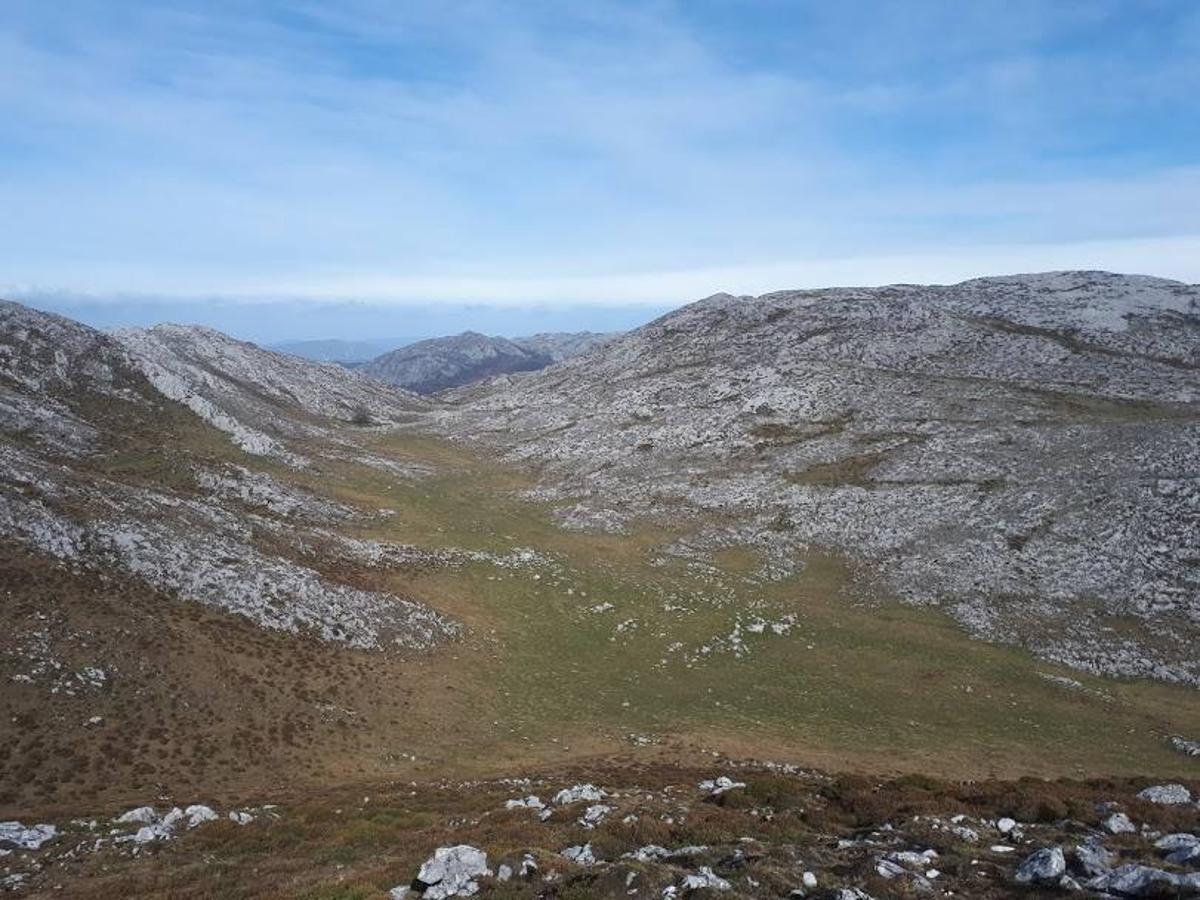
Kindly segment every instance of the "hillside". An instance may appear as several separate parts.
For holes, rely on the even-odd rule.
[[[544,333],[525,338],[492,337],[474,332],[466,332],[456,336],[420,341],[382,355],[360,367],[358,371],[387,383],[425,394],[484,380],[498,375],[534,371],[571,357],[609,339],[610,335],[590,333]]]
[[[771,577],[797,571],[800,551],[830,548],[862,565],[862,579],[914,604],[943,606],[976,637],[1023,644],[1043,656],[1086,671],[1200,684],[1200,567],[1200,427],[1200,288],[1151,278],[1076,272],[976,280],[946,287],[909,286],[774,293],[755,298],[720,295],[692,304],[583,357],[510,385],[465,389],[441,423],[450,434],[491,441],[512,460],[541,466],[541,497],[558,500],[562,522],[619,531],[639,523],[691,520],[697,532],[669,552],[689,560],[729,547],[749,546],[762,555],[761,573]]]

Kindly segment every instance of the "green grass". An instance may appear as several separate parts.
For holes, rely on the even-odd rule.
[[[259,465],[276,475],[364,509],[393,508],[398,513],[360,530],[362,535],[434,548],[459,547],[502,554],[527,546],[555,559],[557,574],[474,563],[461,569],[387,575],[382,585],[417,597],[467,622],[478,641],[454,651],[453,673],[458,714],[471,717],[455,740],[438,730],[413,744],[423,755],[471,766],[481,743],[519,753],[529,747],[554,759],[623,747],[629,734],[654,734],[741,753],[842,767],[961,774],[1076,774],[1186,771],[1189,763],[1165,744],[1169,733],[1200,734],[1200,707],[1194,691],[1155,683],[1096,679],[1037,660],[1020,649],[973,641],[940,611],[864,601],[844,564],[835,556],[814,554],[792,580],[763,584],[751,576],[758,559],[747,550],[720,551],[710,561],[720,571],[715,584],[690,576],[682,565],[651,566],[657,548],[678,536],[655,527],[620,536],[569,533],[557,528],[548,509],[515,496],[533,482],[524,474],[427,436],[366,437],[368,452],[437,467],[432,478],[406,479],[353,463],[323,462],[318,472]],[[773,620],[792,613],[798,622],[789,635],[744,635],[750,654],[715,653],[688,666],[670,644],[693,649],[730,632],[740,611]],[[1065,674],[1091,690],[1074,691],[1048,681],[1043,674]],[[616,624],[632,618],[638,626],[617,634]],[[691,608],[688,613],[663,609],[666,601]],[[589,608],[608,602],[614,610],[597,614]]]

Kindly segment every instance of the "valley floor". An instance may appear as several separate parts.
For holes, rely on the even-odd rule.
[[[59,896],[374,897],[409,879],[438,845],[473,842],[496,860],[534,851],[543,872],[564,871],[549,896],[623,896],[627,869],[639,869],[643,896],[657,896],[681,874],[661,860],[583,869],[567,866],[557,852],[590,837],[573,811],[542,822],[526,809],[504,811],[504,800],[590,780],[621,797],[590,842],[610,862],[646,844],[710,846],[704,864],[780,897],[799,885],[800,864],[822,870],[822,883],[871,885],[883,843],[863,843],[873,829],[917,815],[1021,818],[1033,838],[1098,823],[1097,801],[1123,801],[1153,827],[1196,827],[1131,796],[1152,779],[1196,783],[1197,763],[1171,741],[1200,738],[1200,703],[1194,690],[1157,683],[1098,679],[1040,661],[1022,650],[970,640],[941,612],[891,602],[831,550],[807,554],[798,575],[780,576],[752,552],[688,550],[686,521],[669,531],[658,521],[623,536],[564,531],[531,495],[529,476],[417,432],[356,435],[364,452],[431,475],[416,478],[329,457],[305,470],[231,456],[288,486],[373,514],[338,526],[339,538],[416,547],[409,564],[375,567],[325,552],[304,558],[324,575],[356,587],[414,598],[466,625],[460,637],[430,652],[365,650],[257,627],[240,617],[168,597],[132,580],[79,573],[9,544],[0,553],[5,628],[0,641],[0,780],[0,817],[62,824],[57,847],[0,858],[16,889]],[[257,811],[249,826],[222,820],[137,852],[74,819],[103,822],[132,806],[198,803]],[[1016,859],[981,837],[978,848],[920,827],[904,841],[933,847],[966,896],[1004,896]],[[748,789],[720,800],[696,793],[698,780],[739,772],[745,760],[773,761],[749,767]],[[490,884],[495,896],[534,895],[532,883]],[[277,534],[263,533],[276,554],[302,554]],[[750,861],[726,858],[757,846],[742,836],[769,845]],[[1024,775],[1073,782],[1011,781]]]

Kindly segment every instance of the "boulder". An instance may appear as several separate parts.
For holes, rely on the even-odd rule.
[[[1093,878],[1106,874],[1110,871],[1112,862],[1112,855],[1099,841],[1091,840],[1074,847],[1071,856],[1072,869],[1076,874],[1088,878]]]
[[[193,828],[205,822],[214,821],[218,819],[217,813],[212,809],[205,805],[195,804],[187,807],[184,811],[188,821],[188,827]]]
[[[716,875],[710,867],[702,866],[697,874],[687,875],[680,884],[680,888],[686,893],[692,891],[706,889],[720,891],[727,891],[732,889],[730,882]]]
[[[1056,884],[1066,872],[1066,863],[1062,849],[1057,846],[1039,849],[1024,859],[1019,866],[1016,876],[1017,883],[1043,885]]]
[[[1156,785],[1144,789],[1137,794],[1138,798],[1157,804],[1166,805],[1177,805],[1190,803],[1192,799],[1190,791],[1183,785],[1175,783]]]
[[[613,807],[602,804],[596,804],[589,807],[578,821],[584,827],[590,829],[594,828],[602,822],[613,809]]]
[[[445,900],[445,898],[470,896],[478,893],[479,887],[475,877],[492,875],[487,866],[487,853],[468,845],[437,848],[433,856],[422,865],[413,886],[422,891],[424,900]]]
[[[55,838],[58,834],[56,826],[49,824],[40,824],[26,827],[21,822],[15,821],[0,822],[0,849],[14,849],[39,850],[43,844]]]
[[[566,805],[582,801],[593,802],[598,802],[606,796],[606,792],[591,784],[577,784],[570,788],[561,790],[554,796],[554,804],[559,805]]]
[[[698,786],[702,790],[706,791],[713,797],[719,796],[727,791],[746,787],[746,783],[737,782],[726,776],[720,776],[715,779],[701,781]]]
[[[597,861],[592,851],[591,843],[581,845],[577,845],[569,847],[561,852],[561,856],[581,866],[590,866],[596,864]]]
[[[1122,866],[1103,876],[1092,880],[1087,883],[1088,888],[1123,897],[1153,897],[1174,894],[1174,890],[1181,885],[1180,877],[1165,871],[1142,865],[1131,864]]]
[[[1125,833],[1136,833],[1136,827],[1126,814],[1122,813],[1113,813],[1102,822],[1102,828],[1111,834],[1115,835]]]
[[[147,825],[157,820],[157,815],[153,807],[149,806],[144,806],[129,810],[117,817],[114,821],[118,824],[140,824]]]

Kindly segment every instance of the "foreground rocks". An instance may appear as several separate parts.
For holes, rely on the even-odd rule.
[[[127,870],[130,879],[165,877],[165,872],[194,872],[197,879],[213,878],[212,859],[220,858],[251,897],[273,895],[254,879],[288,853],[296,895],[323,896],[355,884],[367,896],[431,900],[469,896],[640,898],[870,898],[955,896],[983,900],[1024,896],[1187,897],[1200,895],[1200,811],[1194,803],[1159,804],[1145,797],[1147,782],[942,782],[916,777],[885,780],[804,772],[791,767],[724,760],[715,770],[648,767],[482,782],[401,783],[362,794],[289,807],[137,806],[95,818],[53,820],[37,826],[0,823],[0,883],[17,892],[44,893],[63,883],[62,897],[89,879]],[[1135,830],[1112,835],[1103,824],[1117,810],[1128,818]],[[349,854],[351,862],[337,869],[308,861],[331,854]],[[587,813],[598,805],[609,811],[589,823]],[[203,880],[194,886],[201,893],[218,889]],[[139,896],[114,887],[113,896]],[[1192,782],[1175,782],[1194,794]]]

